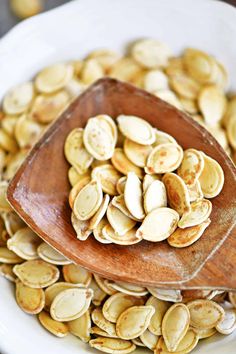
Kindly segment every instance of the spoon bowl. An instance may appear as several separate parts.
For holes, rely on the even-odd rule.
[[[80,96],[47,131],[31,152],[10,183],[7,194],[9,202],[16,211],[35,232],[47,242],[68,258],[93,272],[110,279],[130,282],[143,285],[173,288],[203,287],[208,288],[236,288],[236,280],[233,276],[231,268],[236,262],[236,253],[232,247],[234,242],[236,215],[236,200],[235,196],[236,184],[236,174],[234,165],[219,144],[206,130],[187,115],[154,96],[129,84],[120,82],[113,79],[106,78],[98,81]],[[195,244],[183,249],[176,249],[169,246],[167,242],[153,243],[143,241],[135,245],[126,247],[113,244],[100,244],[91,236],[85,241],[78,241],[71,224],[71,210],[68,203],[68,196],[70,188],[68,177],[69,166],[64,156],[64,142],[69,132],[76,127],[84,127],[88,118],[99,114],[107,114],[115,118],[120,114],[140,116],[159,129],[173,136],[184,149],[195,148],[204,152],[219,162],[225,173],[225,182],[222,192],[216,198],[212,199],[213,209],[211,216],[212,222],[203,235]]]

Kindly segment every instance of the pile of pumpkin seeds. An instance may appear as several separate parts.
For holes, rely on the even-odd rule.
[[[6,94],[3,100],[0,115],[0,171],[1,175],[0,190],[0,273],[15,284],[17,304],[28,314],[37,315],[40,323],[50,332],[59,337],[63,337],[71,333],[95,348],[107,353],[125,354],[134,351],[137,346],[148,347],[156,354],[181,353],[189,353],[200,340],[212,336],[218,332],[225,335],[232,333],[236,326],[236,294],[219,291],[197,290],[162,290],[154,288],[145,288],[129,284],[103,279],[73,264],[45,243],[24,224],[11,208],[6,199],[6,190],[9,182],[33,145],[51,122],[89,85],[103,76],[109,76],[132,83],[154,94],[188,113],[209,130],[232,158],[236,158],[236,96],[227,93],[227,74],[225,68],[212,56],[199,50],[191,48],[186,49],[180,57],[174,57],[167,46],[153,39],[147,39],[135,42],[124,56],[109,50],[97,50],[91,53],[84,59],[54,65],[41,71],[33,81],[19,85]],[[70,185],[75,185],[80,177],[76,169],[72,166],[69,172]],[[125,180],[121,180],[118,187],[121,191]]]

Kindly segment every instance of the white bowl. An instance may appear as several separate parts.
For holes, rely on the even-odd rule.
[[[191,46],[200,48],[215,55],[229,70],[231,80],[231,88],[236,89],[235,61],[236,57],[236,9],[220,2],[211,0],[112,0],[77,0],[47,13],[28,20],[17,26],[0,41],[0,99],[8,89],[19,83],[31,78],[37,71],[46,65],[63,60],[83,57],[92,49],[104,47],[123,50],[126,44],[135,39],[143,37],[154,37],[169,44],[174,53],[179,53],[184,47]],[[36,318],[25,314],[18,308],[14,298],[12,285],[0,277],[0,354],[40,354],[44,353],[71,354],[82,354],[96,352],[72,336],[62,339],[56,338],[45,331],[37,322]],[[209,340],[204,340],[193,353],[221,354],[223,352],[229,354],[235,354],[236,334],[224,337],[220,335]]]

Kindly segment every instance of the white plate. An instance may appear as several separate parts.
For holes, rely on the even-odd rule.
[[[39,69],[53,62],[69,59],[78,58],[87,54],[92,49],[104,47],[122,50],[127,43],[140,37],[154,37],[169,44],[174,53],[179,53],[186,45],[201,48],[217,56],[229,70],[231,79],[231,88],[236,89],[235,61],[236,57],[236,10],[231,6],[212,0],[138,0],[79,0],[67,4],[55,10],[28,20],[19,25],[0,41],[0,98],[10,88],[16,84],[31,78]],[[49,334],[38,324],[36,319],[23,313],[15,303],[12,285],[0,277],[0,354],[75,354],[96,353],[73,336],[69,336],[64,339],[58,339]],[[223,352],[229,354],[235,354],[236,334],[227,337],[219,336],[213,339],[205,340],[193,353],[221,354]]]

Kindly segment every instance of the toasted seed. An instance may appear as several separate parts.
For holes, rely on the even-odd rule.
[[[129,341],[119,339],[115,338],[97,337],[96,339],[92,339],[89,343],[91,347],[99,350],[106,353],[117,354],[127,354],[133,352],[136,348],[135,344]]]
[[[117,291],[112,288],[107,282],[106,279],[103,278],[96,274],[94,274],[94,278],[96,281],[99,287],[108,295],[112,295],[116,293]]]
[[[4,247],[0,247],[0,262],[8,264],[15,264],[20,263],[24,260],[12,251],[8,249],[9,248],[2,246]]]
[[[187,212],[184,213],[178,223],[179,228],[185,228],[194,226],[199,225],[206,221],[209,217],[211,213],[212,209],[212,204],[209,200],[205,199],[200,200],[192,203],[191,206],[191,210]]]
[[[184,303],[197,299],[207,299],[208,297],[212,292],[211,290],[194,289],[190,289],[188,290],[182,290],[181,293],[183,297],[183,302],[186,302]]]
[[[87,150],[92,156],[98,160],[106,160],[111,158],[113,154],[116,141],[116,137],[113,131],[113,126],[111,127],[109,123],[104,119],[102,115],[98,115],[89,119],[84,130],[83,138],[84,144]]]
[[[91,84],[100,78],[104,76],[104,73],[102,67],[96,59],[87,59],[82,67],[80,75],[81,77],[82,82],[87,85],[89,85]]]
[[[141,286],[120,281],[112,282],[114,281],[107,281],[109,280],[105,281],[109,284],[109,286],[116,290],[129,295],[136,296],[143,296],[147,294],[148,292],[146,288]]]
[[[93,229],[93,233],[94,237],[98,242],[106,244],[112,243],[113,242],[105,238],[102,231],[105,226],[109,225],[108,221],[106,217],[107,216],[104,216],[97,226],[97,227]]]
[[[103,301],[106,297],[107,295],[98,285],[95,279],[92,279],[89,286],[93,291],[94,295],[93,296],[92,303],[96,306],[100,306]]]
[[[126,175],[129,173],[127,172],[135,172],[138,177],[142,178],[143,173],[141,168],[133,164],[126,156],[122,148],[116,148],[113,155],[111,159],[112,163],[117,170],[122,173]]]
[[[144,77],[144,89],[147,91],[152,92],[150,93],[160,90],[164,90],[168,89],[168,78],[164,72],[160,70],[150,70],[152,71],[148,71],[146,75]]]
[[[177,169],[180,165],[182,161],[183,157],[183,152],[182,148],[178,145],[173,143],[164,143],[166,144],[161,144],[156,146],[149,155],[147,160],[146,169],[145,167],[146,172],[151,174],[156,173],[158,174],[163,173],[171,172]]]
[[[1,181],[0,184],[0,212],[8,212],[12,210],[12,209],[6,198],[6,194],[8,186],[8,182],[4,181]]]
[[[158,299],[156,297],[152,296],[151,296],[146,303],[146,305],[150,305],[154,307],[155,311],[155,312],[151,319],[148,329],[151,333],[158,336],[162,334],[162,330],[161,325],[162,327],[162,321],[165,314],[168,309],[171,305],[169,302]]]
[[[78,194],[74,202],[73,211],[76,217],[80,220],[87,220],[91,218],[97,211],[101,205],[103,198],[103,194],[100,182],[97,180],[93,180],[84,187],[82,189]]]
[[[203,198],[203,194],[199,180],[198,179],[195,183],[195,184],[187,186],[188,192],[189,192],[190,202],[194,202],[198,200]]]
[[[127,181],[127,178],[128,177],[124,176],[122,177],[118,180],[116,185],[117,191],[120,194],[124,194],[124,190],[126,181]]]
[[[98,210],[97,211],[89,221],[89,228],[93,230],[98,226],[102,219],[105,215],[107,211],[108,206],[110,201],[110,197],[107,193],[103,198],[103,200]]]
[[[196,183],[202,172],[204,167],[204,160],[202,154],[198,151],[194,149],[188,149],[184,151],[184,153],[182,162],[178,170],[178,174],[184,181],[187,185],[192,185]]]
[[[92,334],[96,336],[100,336],[108,338],[118,338],[116,334],[115,336],[108,334],[108,333],[97,326],[93,326],[90,331],[90,334]]]
[[[163,178],[163,181],[165,185],[167,192],[167,197],[169,206],[178,212],[180,216],[184,213],[190,211],[190,199],[187,187],[182,179],[177,175],[173,173],[166,173]]]
[[[142,145],[132,141],[126,138],[124,144],[124,151],[126,155],[131,162],[137,166],[141,167],[145,167],[148,155],[150,154],[152,150],[152,146],[148,145]]]
[[[146,347],[145,346],[139,337],[131,340],[136,346],[142,347]]]
[[[8,264],[1,264],[0,267],[0,275],[7,279],[8,280],[12,282],[15,282],[17,278],[13,272],[13,267],[15,266]]]
[[[91,289],[76,288],[72,289],[67,289],[61,292],[55,297],[53,301],[50,309],[50,313],[53,319],[61,322],[65,321],[65,322],[73,320],[78,318],[82,316],[88,309],[92,300],[93,292]]]
[[[159,145],[166,144],[166,143],[170,143],[178,145],[176,140],[170,135],[166,133],[155,128],[154,127],[155,131],[155,141],[152,146],[155,147]]]
[[[109,297],[104,304],[102,310],[104,317],[109,321],[113,323],[116,323],[118,318],[121,314],[123,312],[128,308],[133,306],[137,306],[144,305],[144,301],[145,300],[140,297],[124,294],[126,293],[123,293],[119,292]]]
[[[137,243],[141,241],[141,238],[136,235],[136,229],[134,228],[126,232],[125,234],[121,235],[115,232],[115,231],[108,223],[102,230],[103,236],[108,240],[113,243],[121,245],[132,245]]]
[[[180,97],[180,101],[182,106],[183,106],[183,110],[190,114],[197,114],[199,110],[198,107],[196,100],[191,99],[183,97]]]
[[[46,243],[44,242],[37,248],[37,252],[40,258],[47,262],[52,264],[59,265],[69,264],[72,262],[66,258],[56,250]]]
[[[184,109],[183,108],[182,104],[181,104],[180,100],[176,94],[172,91],[168,89],[166,90],[161,90],[157,91],[154,93],[153,94],[157,97],[164,101],[180,110]]]
[[[0,148],[7,152],[14,154],[17,152],[18,148],[18,146],[16,140],[8,134],[2,129],[0,129]],[[5,161],[6,164],[9,164],[7,163],[9,162]]]
[[[236,293],[232,292],[229,292],[228,294],[230,302],[233,306],[235,309],[236,307]]]
[[[141,225],[137,231],[137,236],[149,241],[154,242],[158,242],[164,240],[170,236],[174,232],[177,227],[179,217],[178,213],[174,210],[169,208],[158,208],[150,212],[144,219]]]
[[[177,354],[185,354],[189,353],[195,348],[198,343],[199,338],[195,331],[193,329],[189,329],[178,345],[175,352]],[[156,349],[153,354],[170,354],[174,351],[169,351],[163,337],[160,337],[158,341]]]
[[[171,56],[170,50],[167,46],[167,45],[156,40],[152,39],[143,39],[134,43],[131,49],[131,52],[132,56],[138,63],[146,68],[151,68],[149,69],[155,68],[164,67],[167,65],[169,57]]]
[[[202,88],[199,95],[198,100],[198,104],[201,112],[204,117],[206,124],[214,126],[220,121],[224,114],[226,109],[226,98],[224,93],[223,90],[218,87],[213,85],[209,85]]]
[[[147,189],[144,195],[144,207],[145,211],[147,214],[149,213],[155,209],[163,207],[167,207],[167,198],[166,189],[164,183],[158,180],[154,180]]]
[[[83,241],[87,239],[92,232],[93,231],[89,228],[90,220],[81,220],[77,219],[77,218],[73,212],[71,214],[71,222],[73,227],[76,232],[76,235],[79,240]]]
[[[124,235],[129,231],[135,226],[136,222],[130,218],[113,205],[110,203],[107,209],[107,218],[109,222],[114,230],[118,235]],[[108,228],[106,225],[106,231],[109,232],[107,229],[111,230],[111,229],[108,224]]]
[[[24,222],[14,211],[9,211],[11,212],[3,213],[2,212],[2,217],[4,221],[6,229],[6,230],[11,237],[20,229],[24,228],[25,227],[25,223]]]
[[[38,14],[43,10],[43,2],[40,0],[11,0],[9,1],[11,9],[11,10],[14,14],[16,16],[20,19],[24,19]]]
[[[16,283],[16,299],[17,303],[24,312],[31,314],[37,314],[41,312],[43,310],[45,302],[45,295],[43,290],[41,289],[34,289],[29,287],[25,285],[22,282],[18,281]]]
[[[208,219],[207,220],[200,224],[195,226],[184,228],[185,229],[177,228],[175,231],[167,240],[167,241],[172,247],[181,248],[186,247],[192,244],[198,240],[203,234],[207,227],[210,225],[211,221],[212,220]]]
[[[217,161],[208,156],[203,153],[204,161],[204,168],[201,174],[199,179],[201,186],[201,188],[205,198],[212,198],[218,195],[221,191],[223,187],[224,183],[224,173],[222,169],[222,168]]]
[[[116,324],[116,331],[118,336],[123,339],[133,339],[141,335],[148,328],[151,319],[155,311],[155,309],[151,306],[134,306],[125,310],[119,317]]]
[[[148,287],[148,291],[155,297],[160,300],[174,302],[181,302],[182,300],[181,292],[180,290],[166,289],[161,289],[153,287]]]
[[[76,284],[65,282],[55,282],[57,283],[53,284],[46,289],[45,292],[45,309],[50,312],[50,308],[53,301],[56,296],[61,292],[67,289],[73,289],[79,287],[84,287],[84,284]]]
[[[151,350],[154,351],[157,345],[157,344],[159,337],[152,333],[147,329],[144,333],[140,335],[140,338],[142,342],[144,345],[145,346]]]
[[[202,329],[191,327],[189,328],[192,329],[197,335],[200,341],[200,339],[203,339],[208,338],[216,334],[217,332],[215,328],[209,329]]]
[[[91,337],[90,336],[91,322],[90,315],[89,311],[86,311],[82,316],[74,320],[66,322],[69,329],[69,332],[78,337],[84,342],[86,343],[89,342],[89,341]]]
[[[137,63],[132,58],[128,57],[123,57],[115,63],[109,72],[109,76],[113,78],[115,78],[122,81],[131,81],[135,79],[143,71]]]
[[[102,309],[100,308],[96,308],[92,313],[91,318],[92,316],[92,320],[94,323],[96,325],[104,331],[114,338],[117,336],[116,333],[116,329],[115,325],[105,318],[102,312]]]
[[[198,96],[201,87],[198,82],[197,82],[190,77],[184,72],[173,75],[173,76],[170,77],[170,85],[171,87],[176,93],[182,97],[189,99],[196,99]]]
[[[143,206],[142,184],[137,175],[133,172],[129,172],[127,178],[126,185],[125,183],[124,197],[125,203],[129,211],[133,216],[135,218],[139,220],[143,219],[145,215],[145,212]]]
[[[31,147],[37,142],[43,131],[43,127],[38,123],[32,120],[28,119],[27,115],[25,114],[18,118],[14,130],[15,138],[20,148],[24,149],[25,148],[29,148]]]
[[[225,314],[224,310],[221,306],[214,302],[210,300],[195,300],[187,304],[190,313],[191,319],[191,323],[190,321],[191,326],[202,329],[209,329],[214,327],[223,320]]]
[[[91,164],[93,160],[93,158],[90,154],[84,147],[83,142],[83,138],[84,130],[81,128],[74,128],[67,137],[66,140],[64,148],[64,152],[67,160],[76,170],[79,174],[84,174]]]
[[[157,181],[161,180],[161,175],[156,175],[152,174],[154,175],[145,174],[144,178],[143,179],[143,194],[145,195],[146,192],[148,188],[154,181],[159,180]]]
[[[51,333],[58,337],[64,337],[69,333],[68,326],[65,324],[61,322],[56,321],[53,319],[51,317],[47,312],[43,311],[38,315],[38,318],[43,327],[44,327]]]
[[[134,217],[130,212],[127,207],[125,203],[124,196],[122,193],[121,195],[113,197],[112,202],[111,200],[112,205],[119,209],[120,211],[128,217],[134,220],[139,221],[139,220]]]
[[[183,60],[183,61],[189,75],[198,82],[205,83],[211,82],[212,72],[214,62],[213,58],[206,53],[202,51],[194,49],[195,48],[188,48],[184,51]]]
[[[169,308],[164,316],[162,324],[162,332],[165,343],[169,351],[176,351],[179,344],[186,334],[188,330],[190,322],[190,314],[188,309],[186,305],[182,304],[174,304]]]
[[[14,272],[22,282],[23,284],[32,288],[44,288],[50,286],[58,280],[60,274],[58,268],[53,265],[41,260],[30,260],[25,262],[20,265],[15,265],[13,269]]]
[[[73,73],[73,69],[72,65],[65,64],[61,63],[57,64],[55,64],[44,69],[38,74],[35,80],[35,84],[38,91],[45,93],[52,93],[57,91],[65,87],[65,85],[69,82],[72,77]]]
[[[91,59],[91,58],[96,59],[96,61],[100,64],[104,71],[106,71],[112,68],[115,63],[119,60],[119,54],[111,50],[107,49],[96,49],[89,53],[88,58]]]
[[[97,179],[100,181],[102,188],[103,192],[113,196],[117,194],[116,184],[121,177],[121,175],[112,165],[108,164],[105,164],[94,168],[91,174],[92,179]]]
[[[26,111],[29,107],[32,102],[34,95],[34,91],[33,86],[31,82],[27,82],[27,83],[22,84],[10,90],[5,96],[3,100],[3,108],[5,112],[6,113],[10,115],[20,114]]]
[[[225,315],[222,321],[217,324],[216,327],[217,331],[222,334],[227,335],[231,334],[236,328],[236,314],[234,309],[225,309]]]
[[[118,126],[123,135],[132,141],[142,145],[149,145],[155,142],[155,132],[152,126],[145,120],[136,116],[123,115],[119,115],[117,118]]]
[[[27,152],[26,150],[22,150],[15,154],[14,156],[7,165],[6,169],[4,172],[4,179],[9,180],[14,176],[17,170],[25,159]]]
[[[72,187],[76,185],[78,181],[82,179],[86,176],[90,176],[90,172],[89,170],[86,172],[82,174],[79,174],[74,167],[71,167],[68,172],[68,178],[70,183]]]
[[[75,264],[69,264],[63,266],[62,270],[65,281],[70,283],[77,284],[82,284],[87,287],[90,283],[92,278],[92,274],[85,269]]]
[[[76,78],[72,78],[65,86],[64,88],[65,92],[67,92],[70,97],[72,101],[78,97],[83,91],[86,87],[84,84],[77,79]]]
[[[69,194],[69,202],[71,209],[73,209],[74,203],[75,200],[80,191],[88,184],[91,180],[90,176],[86,176],[86,174],[83,178],[79,179],[79,181],[74,185]]]
[[[13,251],[20,257],[25,260],[30,260],[37,259],[38,257],[37,249],[39,245],[40,245],[42,241],[28,226],[17,231],[12,238],[10,238],[7,242],[7,246],[9,250]]]

